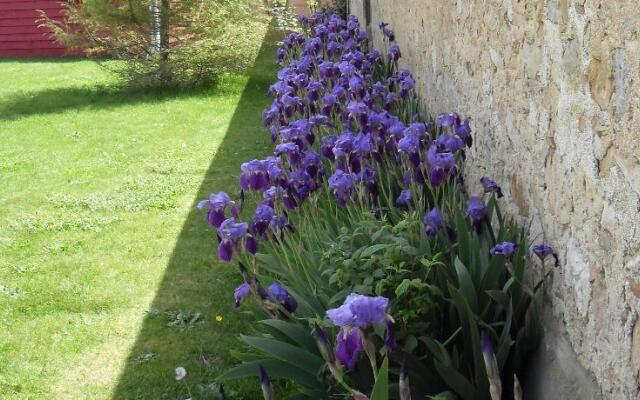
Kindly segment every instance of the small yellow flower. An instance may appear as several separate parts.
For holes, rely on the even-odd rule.
[[[221,322],[223,319],[224,318],[220,315],[216,315],[215,318],[215,319],[217,322]]]

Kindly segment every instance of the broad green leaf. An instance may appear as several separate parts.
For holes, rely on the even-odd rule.
[[[467,302],[460,292],[450,285],[450,291],[452,295],[452,299],[458,311],[461,324],[465,338],[465,353],[470,353],[474,364],[475,376],[475,380],[480,390],[487,385],[487,376],[481,349],[480,336],[477,324],[477,316],[471,311]]]
[[[506,293],[501,290],[488,290],[484,292],[486,292],[488,296],[501,306],[506,307],[509,303],[509,297]]]
[[[246,336],[242,335],[241,339],[251,346],[273,357],[291,364],[312,374],[316,374],[324,362],[321,358],[301,348],[291,344],[273,339],[263,337],[251,336]]]
[[[301,385],[316,389],[322,389],[322,383],[318,381],[317,377],[293,365],[274,359],[262,359],[243,363],[238,366],[232,368],[215,379],[221,382],[254,376],[258,377],[259,366],[262,365],[271,377],[289,379]],[[256,379],[256,385],[259,385],[258,381]]]
[[[438,394],[431,398],[429,399],[432,400],[458,400],[458,398],[453,392],[449,391],[445,391],[445,392],[438,393]]]
[[[473,312],[478,313],[477,294],[473,282],[467,268],[457,256],[454,262],[454,264],[458,278],[460,289],[464,295]]]
[[[448,352],[444,346],[438,341],[429,337],[423,336],[419,338],[427,345],[427,347],[436,360],[440,361],[443,365],[448,367],[451,366],[451,359]]]
[[[405,279],[396,287],[395,292],[396,296],[399,297],[403,295],[408,289],[410,286],[411,282],[409,279]]]
[[[377,252],[386,248],[390,245],[386,244],[375,244],[363,250],[360,256],[363,258],[365,258],[369,257]]]
[[[450,388],[456,392],[463,400],[476,400],[475,388],[472,383],[468,381],[465,377],[453,368],[449,367],[436,360],[435,359],[434,364],[438,373]]]
[[[378,372],[374,386],[371,393],[370,400],[388,400],[389,393],[388,384],[388,359],[386,356],[381,367]]]
[[[300,324],[274,319],[261,320],[260,323],[270,326],[278,330],[307,350],[313,353],[317,353],[317,346],[315,341],[308,329],[303,328]]]

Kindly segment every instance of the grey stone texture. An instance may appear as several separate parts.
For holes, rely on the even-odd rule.
[[[572,353],[598,383],[586,392],[594,398],[640,400],[640,145],[640,1],[631,0],[351,0],[351,11],[365,23],[366,2],[370,8],[370,27],[376,48],[385,49],[377,24],[381,19],[391,24],[403,53],[402,62],[412,69],[425,111],[432,115],[453,110],[471,119],[475,143],[468,155],[466,179],[477,190],[479,176],[490,176],[503,187],[508,211],[530,227],[532,240],[549,242],[560,251],[561,264],[546,292],[550,316],[542,348],[557,361],[546,364],[589,388],[589,374],[568,372]],[[576,390],[567,390],[564,395],[541,391],[538,398],[586,398]],[[552,378],[560,375],[542,371],[538,376]]]

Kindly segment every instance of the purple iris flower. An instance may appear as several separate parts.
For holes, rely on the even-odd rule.
[[[285,178],[284,170],[282,169],[280,157],[268,156],[264,161],[265,165],[268,175],[270,182],[282,182]]]
[[[481,220],[485,217],[486,213],[486,207],[482,200],[475,196],[469,197],[469,200],[467,209],[467,213],[471,218],[473,222],[476,229],[479,229]]]
[[[275,155],[287,154],[288,158],[291,165],[299,165],[301,161],[300,151],[300,147],[294,143],[289,142],[287,143],[282,143],[277,145],[275,149]]]
[[[207,219],[208,223],[216,228],[220,227],[221,223],[226,219],[225,214],[226,207],[229,207],[233,216],[238,218],[239,210],[235,202],[231,201],[230,197],[224,192],[220,192],[218,193],[212,193],[209,197],[209,199],[203,200],[198,203],[197,208],[201,209],[208,206],[207,215]]]
[[[388,24],[381,21],[378,25],[379,27],[382,31],[384,36],[387,37],[390,42],[391,40],[391,42],[395,40],[395,36],[393,31],[392,30],[388,28]]]
[[[335,158],[333,151],[333,149],[335,145],[337,140],[337,136],[331,135],[327,135],[329,136],[323,136],[322,138],[321,151],[322,155],[328,159],[333,161]]]
[[[493,347],[490,339],[488,334],[486,332],[482,332],[481,337],[481,341],[483,356],[490,359],[493,358],[494,354]]]
[[[271,228],[275,230],[282,230],[286,228],[288,224],[288,221],[286,216],[282,216],[274,215],[271,220],[270,225]]]
[[[281,187],[271,186],[263,192],[263,204],[269,205],[271,208],[275,207],[275,204],[278,197],[281,193],[282,191]]]
[[[327,36],[328,30],[327,26],[323,25],[316,25],[314,28],[315,33],[317,37],[323,38]]]
[[[384,106],[383,106],[386,111],[391,111],[392,108],[397,100],[397,94],[392,92],[386,95],[385,98],[384,102]]]
[[[403,182],[405,185],[409,185],[413,180],[413,175],[411,171],[407,171],[403,173]]]
[[[314,327],[313,335],[316,340],[317,345],[320,352],[322,356],[329,364],[333,365],[335,361],[335,354],[327,337],[323,329],[316,323]]]
[[[252,223],[252,232],[256,235],[262,236],[266,231],[272,218],[274,214],[273,208],[269,205],[264,203],[257,206]]]
[[[498,366],[497,361],[490,338],[486,332],[482,332],[481,337],[481,343],[484,362],[488,380],[489,382],[489,389],[492,399],[502,399],[502,385],[500,377],[500,372]]]
[[[348,83],[350,91],[353,93],[360,94],[364,91],[364,84],[363,80],[359,77],[358,76],[354,76],[350,78]]]
[[[352,151],[354,146],[353,139],[354,139],[352,133],[348,131],[346,131],[337,138],[336,138],[334,146],[332,151],[335,158],[347,157]]]
[[[374,83],[372,87],[372,91],[375,96],[379,98],[384,98],[386,92],[386,88],[385,85],[378,81]]]
[[[371,165],[367,164],[362,168],[361,168],[360,172],[356,174],[356,180],[363,183],[369,192],[375,196],[377,196],[378,192],[377,181],[377,174]]]
[[[328,93],[323,96],[323,101],[322,114],[326,116],[329,116],[333,110],[334,109],[334,105],[337,101],[337,97],[332,93]]]
[[[289,295],[289,293],[287,289],[280,283],[276,281],[271,284],[268,289],[269,292],[276,300],[281,302],[285,300]]]
[[[395,336],[394,331],[394,327],[393,323],[389,320],[387,320],[385,325],[384,342],[388,353],[390,353],[394,351],[396,347]]]
[[[362,335],[359,329],[352,329],[347,332],[346,333],[342,327],[338,333],[336,341],[336,348],[335,352],[337,358],[348,370],[352,370],[355,366],[359,354],[362,350]]]
[[[415,82],[412,77],[409,76],[397,82],[400,90],[400,97],[402,98],[406,98],[411,90],[415,87]]]
[[[376,297],[372,297],[351,293],[340,307],[328,310],[326,313],[330,320],[336,325],[342,327],[349,326],[363,328],[373,324],[381,324],[386,322],[389,318],[386,312],[388,305],[388,299],[380,296]]]
[[[396,138],[402,138],[405,130],[406,128],[402,122],[394,119],[389,128],[388,127],[389,133],[389,134]]]
[[[277,81],[276,83],[272,84],[269,88],[268,93],[272,95],[274,95],[275,94],[277,98],[279,98],[286,94],[291,93],[294,89],[294,87],[290,86],[287,82],[283,81]]]
[[[322,100],[325,106],[332,106],[338,101],[338,97],[335,94],[331,93],[326,93],[323,97],[322,95]]]
[[[355,181],[353,174],[345,172],[339,169],[338,168],[335,172],[328,180],[329,187],[334,191],[334,194],[339,205],[345,206],[349,198],[352,189],[354,185]]]
[[[455,153],[463,147],[464,145],[463,141],[457,136],[442,134],[437,137],[435,141],[439,148],[443,150],[448,152]]]
[[[511,242],[503,242],[497,244],[489,250],[492,255],[500,255],[506,257],[511,257],[518,247],[518,244]]]
[[[360,124],[364,126],[367,122],[368,118],[369,108],[364,102],[351,101],[347,106],[347,109],[351,117],[355,118]]]
[[[408,189],[403,189],[400,194],[396,200],[396,204],[400,206],[407,206],[411,200],[412,196],[411,191]]]
[[[321,156],[313,150],[307,150],[304,155],[302,162],[302,165],[305,169],[308,174],[312,177],[316,177],[321,168],[322,164]]]
[[[454,112],[453,113],[449,113],[443,114],[438,115],[436,119],[436,123],[438,126],[445,127],[452,127],[458,125],[460,122],[460,118],[458,114]]]
[[[343,46],[337,42],[332,40],[327,45],[327,53],[329,57],[333,57],[339,54],[342,49]]]
[[[263,114],[263,124],[266,128],[267,127],[273,123],[278,117],[280,114],[280,109],[278,106],[279,103],[275,100],[269,109],[264,109]]]
[[[229,218],[223,221],[218,230],[218,232],[222,240],[229,240],[233,242],[237,242],[247,233],[248,227],[248,223],[244,222],[235,223],[235,218]]]
[[[311,127],[320,126],[329,126],[331,125],[328,117],[324,115],[318,114],[310,117],[309,120]]]
[[[411,71],[407,68],[399,68],[397,75],[399,79],[403,79],[407,77],[411,77]]]
[[[375,63],[379,61],[381,57],[381,52],[376,49],[374,49],[370,51],[367,56],[368,60],[372,63]]]
[[[354,178],[353,174],[337,169],[328,180],[329,187],[336,191],[348,192],[353,188],[354,182]]]
[[[485,192],[492,192],[496,193],[497,197],[499,198],[503,197],[503,193],[500,187],[493,181],[487,177],[481,177],[480,180]]]
[[[354,75],[357,71],[356,67],[347,61],[342,61],[337,64],[339,71],[342,76],[350,77]]]
[[[439,153],[436,149],[436,145],[432,145],[427,152],[427,159],[429,166],[429,175],[430,181],[433,186],[439,186],[443,182],[445,178],[455,167],[455,159],[452,153],[447,152]]]
[[[426,234],[431,237],[435,236],[443,224],[442,221],[442,216],[440,212],[435,208],[434,208],[426,214],[423,219],[424,225],[425,223]]]
[[[289,182],[288,180],[289,191],[296,195],[299,199],[303,200],[316,188],[314,183],[309,173],[305,169],[302,169],[291,172],[289,175]]]
[[[281,101],[283,104],[286,117],[291,118],[296,109],[301,103],[300,98],[290,93],[289,93],[281,97]]]
[[[420,138],[424,137],[426,132],[426,127],[424,123],[412,123],[408,125],[408,126],[404,131],[404,135],[411,135]]]
[[[308,82],[309,78],[305,73],[299,73],[293,77],[292,81],[296,87],[300,90],[304,89]]]
[[[328,79],[332,78],[335,74],[334,69],[334,63],[330,61],[324,61],[318,65],[318,69],[319,77],[322,79]]]
[[[471,129],[468,120],[467,120],[455,127],[455,133],[460,137],[467,147],[471,147],[473,142],[471,134]]]
[[[245,190],[261,191],[268,187],[269,181],[269,176],[267,170],[267,165],[264,160],[251,160],[253,161],[246,162],[241,165],[240,185]]]
[[[404,152],[409,154],[413,153],[417,153],[419,151],[420,139],[417,135],[411,134],[406,134],[398,141],[397,145],[398,151]]]
[[[258,252],[259,248],[259,243],[257,239],[252,235],[248,234],[245,238],[245,248],[249,253],[254,255]]]
[[[274,282],[269,286],[268,290],[272,297],[274,299],[283,305],[288,312],[292,313],[296,311],[298,304],[296,300],[291,295],[288,290],[285,286],[278,282]]]
[[[222,260],[228,262],[231,260],[233,252],[233,244],[234,243],[229,240],[223,240],[219,243],[218,248],[218,257]]]
[[[220,242],[218,248],[218,254],[219,258],[225,261],[230,261],[233,253],[234,245],[238,243],[244,236],[247,232],[248,228],[248,223],[244,222],[236,223],[234,218],[229,218],[222,222],[222,223],[218,229],[218,233],[220,238]]]
[[[346,99],[346,90],[341,86],[337,86],[333,89],[332,93],[338,100],[342,100]]]
[[[389,53],[388,55],[390,60],[395,61],[393,62],[398,61],[401,56],[401,53],[400,48],[397,43],[393,43],[390,47],[389,49]]]
[[[310,101],[313,102],[317,101],[319,98],[319,93],[323,90],[324,86],[323,84],[317,81],[313,80],[307,84],[306,88],[307,92],[307,96]]]
[[[354,50],[356,51],[351,52],[351,57],[349,60],[356,68],[362,70],[363,63],[365,60],[365,55],[362,51],[358,50]]]
[[[354,149],[357,153],[361,154],[366,154],[370,152],[372,148],[372,140],[370,135],[366,134],[360,133],[353,139],[353,143]]]
[[[251,288],[249,284],[247,283],[243,283],[234,290],[235,308],[239,307],[242,303],[244,299],[248,297],[251,293]]]
[[[263,366],[259,364],[259,378],[263,394],[264,400],[274,400],[275,398],[273,388],[271,382],[267,373]]]
[[[543,244],[538,244],[533,246],[533,251],[536,255],[542,259],[543,259],[550,255],[554,255],[555,251],[552,247],[542,243]]]

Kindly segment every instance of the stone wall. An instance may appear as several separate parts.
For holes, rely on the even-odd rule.
[[[562,395],[540,382],[536,390],[540,399],[596,398],[640,400],[640,250],[640,2],[633,0],[351,0],[351,10],[364,24],[367,12],[376,47],[384,48],[377,25],[380,19],[390,23],[403,52],[403,62],[412,69],[426,111],[433,115],[454,110],[471,119],[476,142],[468,157],[467,180],[472,183],[485,174],[495,179],[503,188],[512,215],[519,216],[522,224],[531,224],[531,235],[538,241],[543,239],[558,248],[562,262],[547,293],[550,317],[541,354],[549,353],[545,369],[558,368],[558,374],[542,371],[540,375],[549,379],[565,374],[568,380],[575,379],[583,392],[570,388]],[[597,386],[579,380],[580,373],[566,370],[575,356],[597,381]]]

